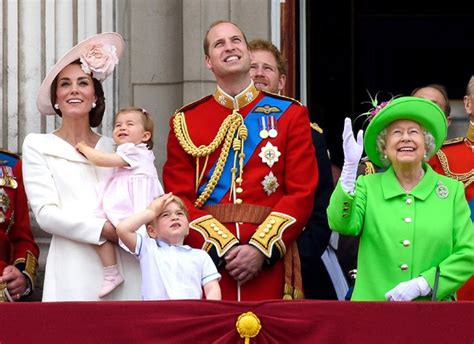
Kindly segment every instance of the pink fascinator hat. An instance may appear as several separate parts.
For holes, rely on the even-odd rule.
[[[67,66],[76,60],[80,60],[82,70],[101,82],[112,74],[124,50],[124,40],[120,34],[113,32],[107,32],[94,35],[80,42],[63,55],[50,70],[44,79],[39,89],[37,100],[37,107],[40,113],[44,115],[56,115],[51,100],[51,86],[54,80],[61,71]]]

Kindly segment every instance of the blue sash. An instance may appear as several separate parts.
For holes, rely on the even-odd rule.
[[[16,165],[18,159],[8,154],[0,152],[0,166],[4,165],[8,166],[13,167]]]
[[[248,137],[244,143],[244,152],[245,156],[244,161],[244,166],[245,166],[253,154],[256,148],[262,140],[259,135],[259,119],[266,115],[261,112],[255,112],[256,109],[269,106],[278,108],[279,111],[272,112],[268,115],[272,115],[277,122],[279,119],[292,103],[290,100],[276,98],[269,96],[264,96],[259,102],[245,118],[244,123],[248,130]],[[231,147],[222,173],[213,192],[205,204],[208,205],[213,205],[218,204],[225,194],[229,191],[231,183],[231,169],[233,165],[235,151]],[[208,181],[211,177],[218,161],[216,161],[210,170],[207,176]],[[199,189],[199,194],[201,194],[205,188],[207,184],[203,184]]]

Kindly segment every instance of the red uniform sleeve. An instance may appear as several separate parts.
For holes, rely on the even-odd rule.
[[[280,120],[278,125],[282,130],[281,134],[284,141],[279,146],[284,147],[282,154],[284,164],[282,172],[274,171],[277,176],[282,175],[282,195],[274,195],[278,198],[272,207],[272,211],[268,218],[260,225],[250,239],[250,243],[258,248],[268,257],[278,253],[279,259],[283,256],[286,250],[301,232],[308,221],[312,211],[314,200],[314,193],[317,186],[319,176],[311,134],[311,130],[307,108],[293,104]],[[266,228],[271,228],[270,232],[266,233]],[[278,247],[278,251],[273,250],[274,246]],[[285,248],[281,244],[280,240],[282,240]]]
[[[428,163],[433,169],[435,171],[440,174],[444,175],[445,174],[443,170],[442,166],[439,159],[437,155],[435,154],[428,162]]]
[[[14,265],[28,277],[32,286],[34,285],[37,267],[37,262],[39,255],[39,249],[34,240],[30,224],[28,205],[23,183],[21,168],[21,162],[19,159],[13,169],[13,174],[16,178],[17,188],[9,190],[11,210],[7,214],[9,218],[6,220],[7,224],[7,234],[11,250],[9,265]]]
[[[168,136],[167,149],[167,159],[164,165],[163,172],[163,180],[165,192],[171,192],[181,198],[188,209],[191,220],[209,214],[205,211],[194,207],[194,203],[196,199],[195,178],[196,178],[195,173],[196,169],[195,162],[195,158],[185,152],[179,143],[174,132],[173,125],[173,116],[170,121],[170,131]]]

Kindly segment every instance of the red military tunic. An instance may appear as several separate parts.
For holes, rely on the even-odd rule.
[[[474,134],[474,127],[471,123],[466,137],[457,138],[446,141],[443,146],[429,162],[435,171],[439,173],[464,182],[466,198],[470,205],[471,209],[471,219],[474,218],[473,206],[474,200],[474,150],[473,146]],[[458,300],[467,300],[474,301],[474,276],[464,285],[458,290],[457,295]]]
[[[313,206],[313,196],[317,183],[318,175],[307,109],[294,100],[273,125],[277,131],[276,138],[267,137],[258,143],[240,175],[239,157],[237,153],[234,187],[230,187],[217,205],[209,206],[206,200],[202,206],[194,203],[202,191],[196,191],[196,182],[204,169],[203,177],[199,183],[200,187],[208,185],[210,170],[221,154],[226,141],[209,144],[223,135],[218,133],[225,120],[231,118],[235,108],[244,119],[255,108],[254,113],[278,111],[269,107],[256,107],[264,97],[279,97],[257,91],[252,84],[233,99],[218,88],[215,94],[204,98],[177,111],[172,119],[167,148],[167,160],[164,167],[163,178],[166,191],[171,192],[182,198],[189,210],[190,218],[190,232],[186,241],[190,246],[207,250],[217,265],[222,276],[220,283],[224,300],[246,300],[281,299],[283,295],[285,270],[282,257],[301,231],[308,220]],[[251,244],[266,256],[266,262],[258,276],[241,286],[225,271],[222,257],[233,247],[240,244]],[[197,148],[210,145],[207,164],[205,154],[198,159],[190,155],[189,141]],[[187,130],[175,132],[177,116],[181,116]],[[224,171],[218,181],[229,176]]]
[[[12,153],[0,149],[0,272],[3,272],[4,268],[9,265],[14,265],[26,276],[29,281],[32,290],[35,282],[39,250],[33,238],[30,225],[28,205],[24,188],[21,170],[21,162],[18,157]],[[4,289],[6,285],[0,285],[0,289]],[[0,290],[1,295],[4,290]],[[0,301],[2,297],[0,294]]]

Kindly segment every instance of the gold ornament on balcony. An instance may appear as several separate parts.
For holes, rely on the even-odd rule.
[[[245,344],[250,344],[250,339],[257,336],[261,328],[260,319],[252,312],[247,312],[241,314],[238,318],[236,324],[237,332],[239,333],[240,337],[245,339]]]

